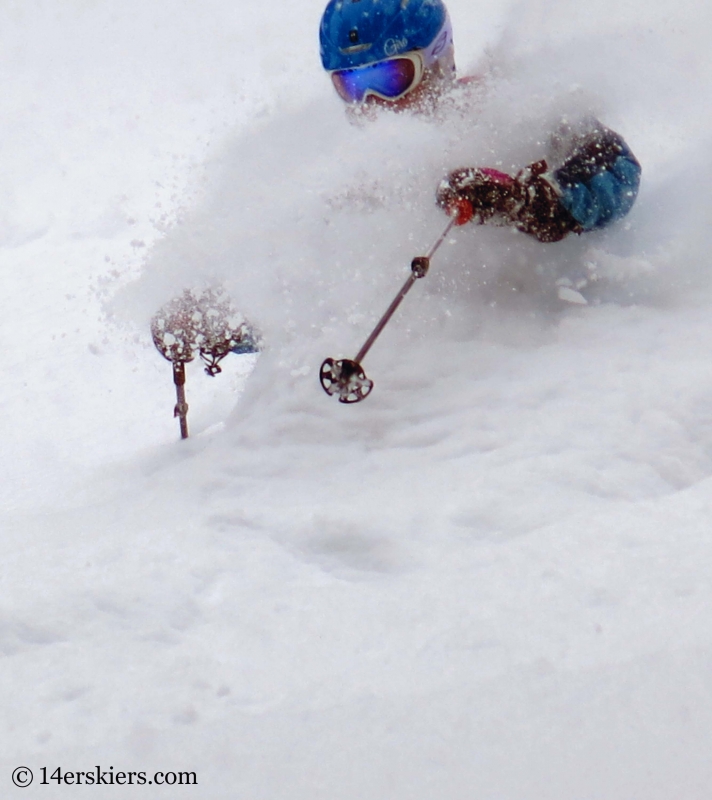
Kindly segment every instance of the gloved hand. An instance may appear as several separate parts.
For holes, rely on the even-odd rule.
[[[461,225],[473,219],[479,224],[483,224],[498,214],[506,216],[511,214],[516,203],[517,188],[515,180],[510,176],[495,170],[486,168],[461,168],[450,173],[448,177],[441,182],[436,193],[436,203],[450,215],[456,217],[456,224]]]
[[[456,224],[463,224],[471,219],[480,224],[489,222],[512,226],[544,242],[560,241],[569,232],[581,232],[581,227],[559,201],[559,191],[546,174],[548,164],[543,160],[534,163],[522,170],[514,177],[490,168],[462,168],[454,171],[439,185],[436,195],[436,203],[449,214],[456,215]]]

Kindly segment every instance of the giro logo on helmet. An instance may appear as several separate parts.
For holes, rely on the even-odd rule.
[[[405,50],[408,45],[408,39],[404,37],[400,39],[390,38],[384,42],[384,52],[386,56],[391,57]]]

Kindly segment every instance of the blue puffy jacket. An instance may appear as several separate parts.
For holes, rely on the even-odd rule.
[[[622,137],[613,131],[600,125],[593,130],[577,139],[573,151],[559,168],[554,171],[553,176],[560,191],[559,201],[581,227],[585,231],[601,228],[625,216],[633,206],[638,192],[641,170],[639,163]]]

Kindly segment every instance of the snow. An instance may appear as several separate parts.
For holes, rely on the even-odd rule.
[[[460,66],[493,74],[475,109],[437,123],[401,117],[351,127],[317,60],[317,27],[323,4],[314,0],[276,9],[248,2],[32,0],[3,7],[0,256],[3,279],[0,495],[3,736],[0,782],[26,798],[70,795],[72,789],[41,786],[39,770],[196,771],[198,788],[94,787],[98,797],[304,798],[707,799],[712,785],[711,583],[712,364],[709,198],[710,9],[693,2],[663,3],[449,2]],[[409,260],[434,243],[446,223],[431,198],[446,170],[475,162],[513,170],[540,156],[552,119],[588,110],[623,134],[644,166],[641,194],[632,214],[615,229],[545,246],[503,229],[462,228],[451,234],[363,363],[375,389],[364,403],[345,407],[321,392],[316,375],[324,357],[353,357],[407,275]],[[148,322],[159,307],[186,288],[221,283],[269,345],[259,357],[231,356],[217,379],[188,364],[189,441],[179,442],[170,366],[152,346]],[[22,764],[35,770],[31,788],[15,789],[10,773]]]

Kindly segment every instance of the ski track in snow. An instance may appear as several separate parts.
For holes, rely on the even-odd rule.
[[[712,446],[712,362],[709,206],[710,11],[696,4],[530,3],[450,3],[460,68],[494,71],[475,108],[435,124],[385,116],[366,128],[350,127],[318,64],[316,31],[323,4],[315,0],[281,12],[249,4],[68,2],[56,8],[36,0],[4,9],[0,37],[6,74],[0,153],[4,174],[0,218],[2,389],[0,674],[4,701],[0,786],[21,763],[36,771],[27,799],[72,792],[39,785],[39,768],[196,771],[200,787],[172,787],[171,798],[478,798],[707,800],[712,783],[711,574]],[[441,175],[455,166],[478,163],[514,170],[542,156],[547,129],[560,114],[592,111],[625,135],[643,165],[642,194],[627,221],[610,231],[545,247],[503,230],[466,228],[453,233],[364,362],[376,388],[365,403],[346,408],[324,395],[316,379],[324,356],[353,356],[407,274],[408,262],[435,239],[445,222],[430,199]],[[152,348],[147,322],[160,305],[187,286],[221,281],[269,344],[260,357],[231,357],[217,380],[188,367],[191,440],[178,442],[170,368]],[[160,789],[102,786],[98,797],[158,796]],[[587,296],[587,306],[566,305],[556,295],[562,281]]]

